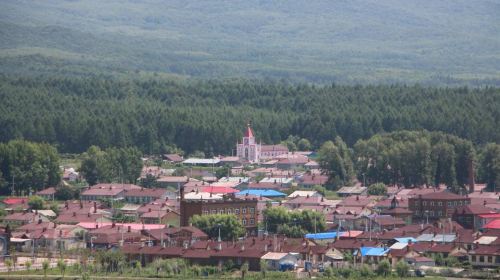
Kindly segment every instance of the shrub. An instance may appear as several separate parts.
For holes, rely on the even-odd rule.
[[[391,266],[388,260],[382,260],[379,264],[377,268],[376,273],[380,276],[388,276],[391,272]]]
[[[407,277],[409,274],[409,265],[404,261],[399,261],[396,266],[396,271],[398,276],[402,278],[405,277]]]

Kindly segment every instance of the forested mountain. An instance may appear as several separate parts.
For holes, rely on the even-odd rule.
[[[441,1],[421,0],[399,1],[390,0],[308,1],[304,0],[288,1],[249,0],[217,1],[177,0],[170,1],[74,0],[18,1],[6,0],[0,2],[0,72],[26,75],[55,74],[67,76],[94,75],[125,76],[131,73],[143,75],[176,75],[184,77],[219,78],[237,77],[285,79],[296,82],[337,83],[414,83],[448,85],[500,85],[500,38],[498,34],[500,3],[489,0],[468,1],[447,0]]]
[[[240,137],[247,122],[251,121],[257,137],[265,143],[278,143],[291,135],[309,139],[317,149],[324,141],[340,136],[351,148],[358,139],[366,139],[377,133],[404,130],[419,130],[442,131],[470,140],[474,143],[500,142],[500,88],[440,88],[416,86],[335,86],[293,85],[282,82],[239,80],[176,81],[165,79],[136,80],[91,78],[17,78],[1,76],[0,84],[0,142],[22,138],[29,140],[56,144],[60,152],[83,152],[93,144],[102,148],[136,146],[146,153],[166,152],[177,146],[189,153],[198,150],[204,151],[209,155],[230,154]]]

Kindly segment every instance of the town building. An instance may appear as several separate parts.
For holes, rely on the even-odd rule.
[[[288,153],[288,148],[282,145],[262,145],[261,143],[257,143],[252,129],[249,124],[248,124],[241,142],[236,144],[236,149],[237,157],[242,160],[247,161],[251,163],[259,163],[263,159],[267,158],[271,158]]]
[[[425,219],[430,219],[451,218],[455,210],[455,208],[467,205],[469,205],[471,201],[468,197],[455,194],[445,190],[440,192],[432,192],[424,194],[419,195],[416,197],[409,197],[409,210],[413,212],[413,216],[418,218]]]
[[[36,196],[37,195],[47,200],[54,200],[55,198],[56,189],[53,187],[49,187],[47,188],[46,188],[37,192],[36,191]]]
[[[258,201],[256,198],[250,199],[245,199],[237,198],[233,195],[226,195],[221,199],[214,200],[210,199],[190,200],[185,200],[182,194],[180,205],[180,212],[181,218],[180,226],[189,226],[189,219],[195,215],[229,214],[234,214],[241,222],[246,229],[249,235],[256,235],[257,231],[257,226],[259,218]]]

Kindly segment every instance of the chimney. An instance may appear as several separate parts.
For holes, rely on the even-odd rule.
[[[487,202],[485,199],[483,202],[483,206],[486,206]]]
[[[62,229],[60,229],[59,231],[59,235],[61,238],[63,231],[62,233]]]
[[[127,228],[127,232],[129,232],[130,234],[131,230],[131,226],[129,225]]]
[[[113,221],[111,227],[114,228],[116,226],[115,221]]]
[[[97,211],[97,204],[94,200],[93,205],[94,209],[94,213],[98,212]]]
[[[469,192],[472,193],[474,192],[475,183],[474,164],[472,160],[473,159],[469,159],[468,164],[468,177],[469,189],[470,187]]]
[[[356,201],[359,201],[359,195],[356,196]]]
[[[76,212],[73,212],[72,216],[75,217],[76,217]]]
[[[95,226],[95,229],[98,229],[98,224],[96,222]]]
[[[42,232],[44,232],[48,229],[46,227],[43,227]]]

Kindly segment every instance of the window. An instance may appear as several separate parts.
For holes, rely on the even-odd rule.
[[[438,206],[442,206],[442,202],[440,200],[438,203]]]
[[[242,214],[246,214],[246,207],[243,207],[242,210]]]
[[[438,217],[442,217],[443,216],[442,213],[443,215],[442,211],[438,211]]]
[[[434,201],[431,201],[430,204],[430,206],[434,206]]]
[[[255,210],[252,206],[250,209],[249,207],[250,214],[254,214]]]
[[[462,201],[459,201],[459,206],[462,206]]]
[[[239,208],[235,208],[234,211],[234,212],[237,216],[238,214],[239,216],[240,210]]]
[[[216,214],[217,212],[217,210],[216,209],[212,209],[211,212],[211,214]]]
[[[420,215],[420,211],[418,210],[416,210],[415,213],[417,216]]]
[[[448,202],[447,206],[448,204],[448,206],[452,206],[452,202]]]
[[[484,262],[484,256],[480,256],[479,258],[479,262]]]
[[[457,201],[454,201],[454,206],[457,206]]]
[[[415,206],[419,206],[419,201],[415,201]]]
[[[221,209],[220,208],[218,212],[220,213],[218,214],[224,214],[224,209],[222,208]]]
[[[423,201],[422,204],[424,206],[428,205],[427,204],[426,201]]]
[[[472,262],[476,262],[476,256],[474,256],[476,255],[472,256]]]
[[[245,227],[247,223],[247,220],[244,218],[242,219],[242,223]]]
[[[431,217],[434,217],[434,211],[429,211]]]
[[[254,219],[252,219],[254,218],[250,219],[250,225],[254,225]]]
[[[208,210],[204,210],[203,213],[204,215],[208,215],[209,213],[209,211]]]
[[[230,208],[227,209],[227,214],[232,214],[232,209]]]

